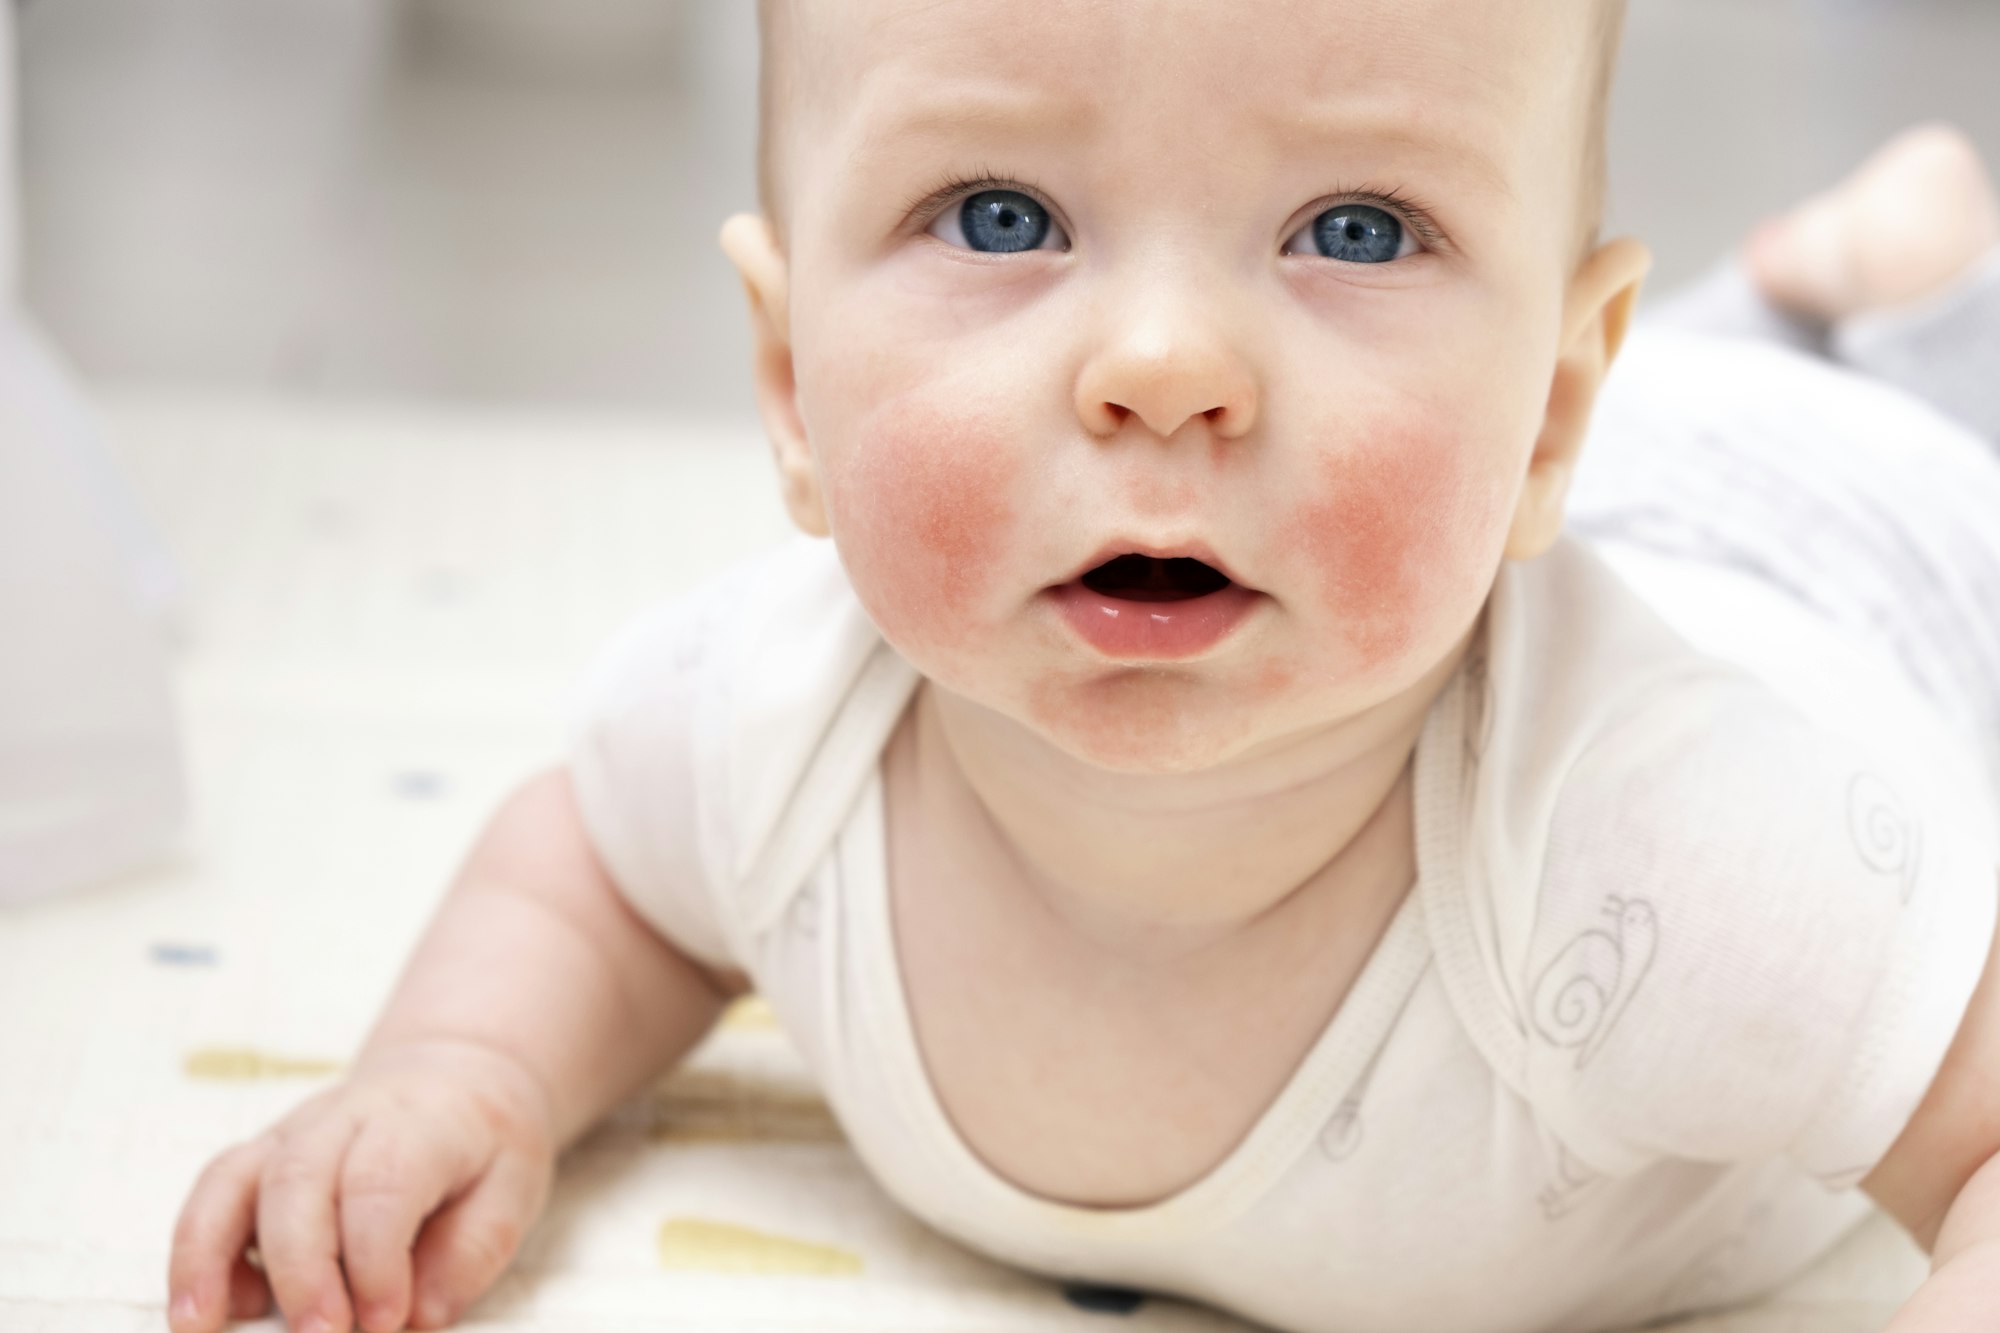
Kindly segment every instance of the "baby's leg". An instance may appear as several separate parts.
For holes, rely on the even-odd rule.
[[[1772,302],[1800,316],[1832,327],[1850,319],[1920,306],[1963,286],[1971,272],[2000,245],[2000,199],[1974,144],[1953,126],[1930,123],[1892,138],[1838,186],[1757,229],[1744,248],[1744,259],[1755,283]]]
[[[1839,187],[1760,229],[1745,248],[1744,261],[1753,281],[1775,305],[1827,329],[1829,349],[1837,359],[1916,394],[1998,443],[2000,438],[2000,198],[1974,144],[1952,127],[1932,124],[1907,132],[1890,141]]]
[[[1657,323],[1777,340],[1826,355],[1913,393],[1987,437],[2000,443],[2000,272],[2000,198],[1971,141],[1951,127],[1932,125],[1906,132],[1889,142],[1842,184],[1756,231],[1738,256],[1697,287],[1667,303],[1653,317]]]

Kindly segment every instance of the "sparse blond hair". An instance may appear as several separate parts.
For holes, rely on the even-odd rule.
[[[1585,57],[1594,61],[1585,105],[1583,156],[1580,180],[1580,206],[1584,254],[1594,250],[1601,233],[1609,186],[1608,126],[1611,100],[1629,0],[1596,0],[1592,21],[1595,27]]]
[[[776,226],[784,215],[781,181],[777,161],[778,127],[791,97],[792,83],[796,76],[791,59],[791,0],[758,0],[759,60],[757,154],[757,178],[760,209]]]

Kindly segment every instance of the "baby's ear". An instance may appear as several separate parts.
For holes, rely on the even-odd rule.
[[[1545,552],[1560,536],[1570,482],[1587,435],[1597,395],[1627,332],[1643,281],[1652,264],[1651,254],[1642,243],[1630,238],[1615,240],[1596,250],[1573,275],[1567,290],[1559,352],[1541,434],[1538,438],[1505,548],[1507,559],[1528,560]]]
[[[746,290],[753,336],[753,378],[759,409],[781,478],[785,504],[795,524],[810,535],[827,536],[830,530],[798,403],[790,332],[788,263],[769,221],[755,214],[738,214],[727,219],[719,237],[722,249],[736,267]]]

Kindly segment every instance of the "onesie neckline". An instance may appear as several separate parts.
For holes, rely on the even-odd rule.
[[[912,1144],[965,1199],[964,1214],[1054,1240],[1146,1243],[1213,1230],[1240,1216],[1268,1192],[1337,1112],[1341,1101],[1368,1069],[1431,960],[1424,904],[1428,882],[1454,872],[1438,862],[1457,842],[1451,825],[1459,816],[1467,675],[1462,666],[1430,707],[1413,756],[1414,881],[1338,1008],[1247,1134],[1206,1175],[1164,1199],[1131,1208],[1097,1208],[1064,1203],[1024,1190],[993,1171],[961,1138],[936,1095],[916,1041],[893,935],[887,876],[884,786],[879,765],[865,782],[851,838],[841,839],[842,876],[856,915],[855,954],[865,1010],[890,1066],[882,1073],[909,1122],[919,1127],[921,1142]]]

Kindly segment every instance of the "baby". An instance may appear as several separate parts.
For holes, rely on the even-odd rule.
[[[1605,93],[1622,13],[1611,0],[1334,0],[1255,7],[1190,0],[988,7],[917,0],[766,0],[762,216],[730,219],[722,239],[749,292],[758,395],[798,537],[633,625],[591,675],[571,762],[513,795],[481,837],[348,1077],[208,1166],[182,1211],[169,1284],[176,1333],[277,1307],[300,1333],[446,1326],[497,1279],[546,1201],[558,1152],[681,1057],[752,986],[778,1011],[866,1166],[911,1211],[972,1247],[1049,1276],[1180,1294],[1285,1329],[1587,1330],[1747,1299],[1799,1271],[1879,1201],[1937,1258],[1898,1330],[1973,1329],[2000,1305],[1999,994],[1980,980],[1995,922],[1995,800],[1948,713],[1814,705],[1698,637],[1709,594],[1646,596],[1564,521],[1588,426],[1650,260],[1636,241],[1599,242]],[[1857,275],[1852,207],[1830,204],[1756,249],[1764,289],[1832,323],[1863,313],[1909,273]],[[1890,390],[1791,358],[1825,380],[1830,413],[1971,440]],[[1740,341],[1668,385],[1654,418],[1778,354]],[[1865,653],[1866,630],[1810,655],[1815,671]],[[1799,624],[1847,624],[1794,596]]]

